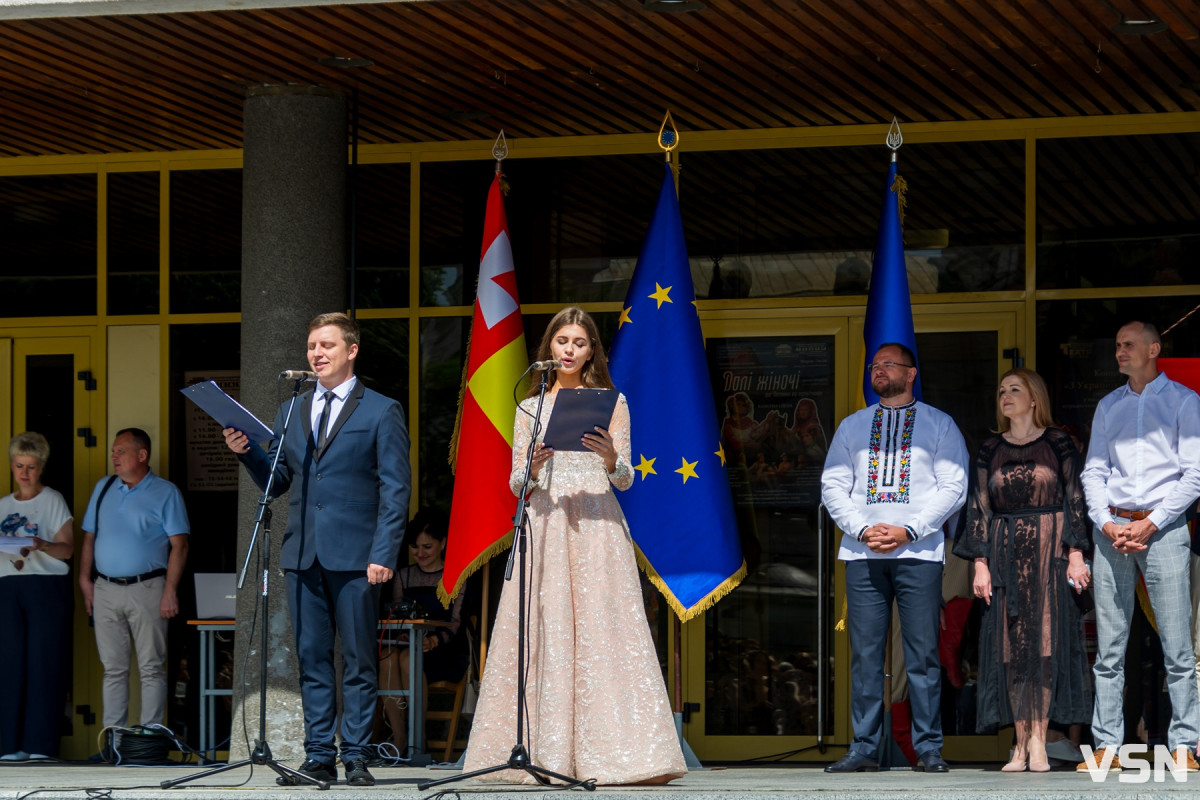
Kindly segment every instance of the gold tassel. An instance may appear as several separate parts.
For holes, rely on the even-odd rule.
[[[896,194],[897,198],[899,219],[903,231],[907,200],[906,196],[907,188],[907,183],[898,172],[890,191]]]
[[[644,571],[651,582],[665,598],[669,606],[679,619],[685,623],[708,610],[737,587],[746,576],[747,568],[744,559],[738,570],[711,591],[691,608],[685,608],[670,590],[666,583],[654,569],[639,547],[635,545],[635,550],[638,566]]]
[[[448,593],[439,581],[437,589],[437,594],[444,607],[449,608],[454,598],[461,592],[469,578],[495,556],[512,546],[514,532],[510,531],[484,550],[461,571],[455,585]]]
[[[835,626],[835,632],[844,632],[847,630],[848,618],[848,608],[846,599],[844,595],[841,614],[839,619]]]

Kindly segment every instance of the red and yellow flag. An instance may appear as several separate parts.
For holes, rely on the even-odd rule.
[[[509,486],[515,405],[514,396],[524,395],[524,387],[513,389],[529,365],[501,187],[502,176],[497,174],[489,190],[477,291],[455,433],[451,441],[450,462],[455,478],[443,577],[437,591],[446,604],[462,590],[467,578],[491,557],[511,544],[516,499]]]

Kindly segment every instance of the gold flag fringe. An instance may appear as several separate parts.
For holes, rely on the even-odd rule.
[[[843,632],[847,630],[848,612],[847,602],[844,595],[841,613],[838,621],[835,625],[834,631],[838,632]]]
[[[455,597],[461,592],[469,578],[495,556],[512,546],[514,532],[510,529],[507,533],[486,548],[461,571],[454,587],[448,592],[440,581],[437,588],[437,594],[444,607],[449,608]]]
[[[902,232],[903,231],[907,200],[906,196],[907,190],[907,183],[898,172],[894,182],[890,188],[892,192],[896,194],[897,198],[899,219]]]
[[[747,568],[744,559],[737,571],[690,608],[685,608],[671,591],[665,582],[653,567],[640,548],[635,543],[635,549],[638,566],[644,571],[651,582],[665,598],[669,606],[681,621],[685,623],[708,610],[737,587],[746,576]]]

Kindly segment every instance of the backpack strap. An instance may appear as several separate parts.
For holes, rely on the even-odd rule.
[[[95,531],[93,531],[93,536],[97,536],[99,531],[100,521],[100,508],[104,498],[113,484],[117,479],[116,474],[109,477],[98,497],[96,504],[96,508]]]

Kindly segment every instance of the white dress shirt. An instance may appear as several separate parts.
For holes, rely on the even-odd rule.
[[[327,436],[333,428],[345,402],[355,385],[356,375],[352,375],[347,380],[332,389],[325,389],[319,382],[314,391],[311,412],[310,429],[313,433],[314,442],[319,441],[319,430],[318,426],[325,402],[324,395],[331,392],[334,396],[330,401],[330,409],[326,431]]]
[[[843,533],[838,558],[845,561],[873,558],[908,558],[942,562],[944,557],[943,523],[962,507],[966,499],[968,454],[960,431],[948,414],[916,400],[908,405],[893,408],[880,403],[859,411],[843,420],[832,439],[822,475],[822,501]],[[856,538],[863,528],[880,523],[910,527],[919,538],[886,554],[876,553]]]
[[[1200,399],[1194,391],[1167,378],[1162,372],[1138,394],[1126,384],[1103,397],[1096,408],[1085,467],[1081,476],[1091,519],[1098,528],[1115,519],[1108,506],[1129,510],[1152,510],[1147,518],[1159,528],[1167,526],[1180,516],[1200,494]]]

